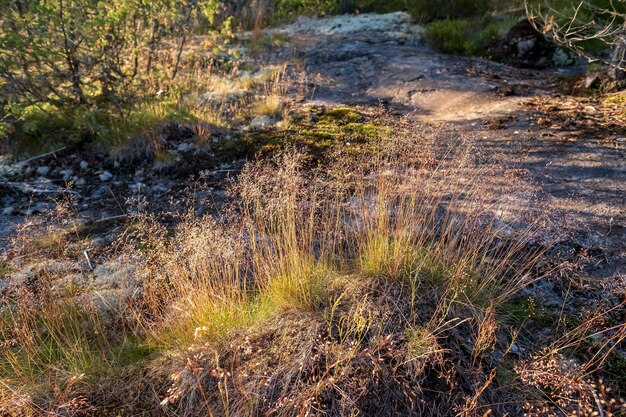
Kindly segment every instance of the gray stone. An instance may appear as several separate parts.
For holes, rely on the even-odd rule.
[[[557,48],[553,54],[552,57],[552,61],[554,65],[558,67],[563,66],[571,65],[573,62],[573,60],[567,52],[561,48]]]
[[[161,193],[166,192],[170,190],[170,187],[168,183],[164,182],[160,182],[150,187],[150,191],[156,193]]]
[[[111,180],[113,178],[113,174],[112,174],[108,171],[103,171],[99,176],[99,177],[102,182],[106,182]]]
[[[129,188],[131,191],[136,193],[142,191],[146,189],[146,185],[145,184],[141,182],[136,182],[138,183],[131,184],[130,183]]]
[[[61,191],[59,187],[48,181],[39,179],[31,183],[21,182],[8,182],[0,183],[0,190],[4,191],[8,191],[12,193],[24,194],[29,195],[33,194],[40,195],[58,195]]]
[[[37,174],[43,176],[47,175],[50,171],[50,167],[46,166],[41,166],[36,169]]]
[[[600,82],[600,77],[599,73],[595,72],[593,72],[586,75],[584,85],[586,89],[594,88],[598,86]]]
[[[59,173],[62,177],[64,181],[69,181],[73,175],[73,170],[69,169],[63,169],[65,170],[61,170]]]
[[[83,160],[81,160],[79,165],[81,170],[87,170],[89,166],[89,163],[87,161]]]
[[[1,164],[0,167],[0,175],[4,176],[11,177],[18,175],[20,175],[24,172],[25,168],[25,165],[21,163],[18,163],[14,164]]]
[[[84,178],[77,178],[75,182],[75,185],[78,186],[83,186],[87,183],[86,182]]]
[[[518,56],[524,56],[528,54],[535,46],[536,45],[536,41],[535,37],[530,39],[521,40],[517,43],[516,47],[517,45]]]
[[[260,115],[262,116],[257,116],[252,119],[250,123],[250,128],[254,130],[262,129],[271,126],[275,124],[275,120],[272,118],[266,115]]]
[[[9,216],[14,214],[15,213],[15,209],[12,206],[8,206],[3,209],[2,214],[5,215]]]
[[[139,169],[135,172],[133,177],[135,181],[139,181],[138,182],[143,180],[145,176],[145,172],[143,168],[141,169]]]
[[[102,185],[97,188],[93,192],[90,197],[91,197],[91,199],[101,198],[104,195],[108,193],[108,188],[106,185]]]
[[[182,143],[177,146],[177,151],[180,152],[189,152],[195,150],[196,146],[194,144],[185,142],[186,143]]]
[[[383,14],[373,14],[343,15],[320,19],[309,18],[302,16],[295,23],[277,30],[288,35],[292,35],[296,33],[312,33],[320,35],[353,35],[366,36],[381,42],[407,42],[418,43],[422,38],[423,28],[412,24],[412,18],[408,13],[402,12]]]

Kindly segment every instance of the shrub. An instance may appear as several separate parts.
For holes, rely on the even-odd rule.
[[[366,12],[385,13],[399,11],[407,11],[407,1],[403,0],[391,0],[387,1],[373,0],[354,0],[353,3],[354,8],[362,12]]]
[[[573,3],[565,0],[526,0],[527,17],[536,30],[544,33],[552,42],[565,47],[590,61],[599,61],[609,65],[609,74],[613,79],[618,81],[626,79],[626,70],[623,57],[626,46],[624,42],[623,29],[626,22],[626,3],[622,1],[600,0],[586,0]]]
[[[219,7],[218,0],[206,0],[190,2],[178,0],[140,1],[121,1],[77,0],[48,2],[7,0],[2,3],[3,16],[0,21],[0,91],[3,98],[0,113],[3,135],[9,133],[6,125],[16,120],[15,133],[37,141],[65,141],[100,128],[101,114],[118,113],[122,118],[125,112],[147,96],[146,92],[156,84],[167,85],[173,80],[179,70],[182,49],[194,29],[201,27],[207,32]],[[162,63],[156,57],[159,48],[168,39],[174,39],[173,56],[168,62]],[[230,21],[225,19],[224,24],[227,29]]]
[[[492,41],[503,34],[514,24],[516,19],[512,18],[504,19],[478,19],[474,20],[464,19],[451,19],[437,20],[430,23],[426,28],[425,36],[429,42],[439,50],[446,53],[467,55],[469,56],[479,54]]]
[[[491,0],[407,0],[407,8],[409,12],[418,18],[430,21],[437,19],[452,18],[465,18],[477,16],[481,16],[491,9],[492,4]]]
[[[322,16],[334,14],[339,12],[339,1],[333,0],[276,0],[269,7],[271,14],[270,23],[275,23],[293,19],[302,15],[311,15]]]
[[[425,34],[427,39],[438,49],[446,53],[472,55],[476,50],[476,46],[468,36],[471,32],[470,27],[470,22],[467,20],[455,20],[447,19],[432,22],[427,26]]]
[[[13,118],[14,122],[10,125],[15,134],[10,136],[17,145],[14,149],[19,153],[28,153],[32,150],[42,149],[47,150],[58,146],[62,143],[78,139],[79,135],[75,128],[74,116],[80,108],[67,109],[48,103],[25,105],[9,104],[4,108]]]
[[[353,8],[363,12],[368,12],[385,13],[399,11],[406,11],[412,14],[416,19],[430,21],[437,19],[452,18],[464,18],[482,15],[493,8],[493,0],[391,0],[387,1],[375,0],[353,0]]]

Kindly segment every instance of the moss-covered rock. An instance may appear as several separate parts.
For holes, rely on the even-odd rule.
[[[325,123],[340,125],[345,125],[351,123],[359,123],[364,120],[364,116],[355,110],[350,108],[343,107],[339,107],[324,111],[321,116],[320,122]]]
[[[220,158],[231,159],[249,157],[260,154],[269,154],[289,146],[296,146],[308,150],[314,159],[319,159],[329,150],[337,147],[341,147],[350,153],[359,152],[360,148],[366,149],[368,145],[384,138],[390,129],[383,125],[379,125],[368,121],[366,116],[353,109],[342,107],[330,109],[314,107],[305,114],[296,115],[287,129],[271,128],[243,133],[235,139],[223,142],[215,146],[214,150]]]

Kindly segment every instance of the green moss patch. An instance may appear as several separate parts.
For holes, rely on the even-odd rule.
[[[331,124],[340,125],[345,125],[351,123],[360,123],[364,121],[364,116],[355,110],[350,108],[340,107],[339,108],[335,108],[324,111],[320,116],[320,122]]]
[[[305,116],[299,116],[290,124],[289,128],[282,130],[274,128],[248,132],[234,140],[230,140],[217,145],[215,150],[221,157],[229,159],[254,156],[260,154],[269,154],[289,146],[294,146],[307,149],[315,159],[322,157],[326,151],[340,147],[350,152],[357,152],[364,151],[370,145],[383,139],[390,129],[384,125],[369,121],[366,116],[351,108],[344,108],[324,109],[314,108]]]

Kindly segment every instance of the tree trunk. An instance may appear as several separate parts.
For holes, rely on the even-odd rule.
[[[626,80],[626,37],[622,37],[617,39],[615,44],[613,53],[611,61],[611,67],[609,73],[610,78],[616,81],[621,81]]]
[[[171,78],[171,80],[174,80],[178,72],[180,62],[182,53],[186,40],[186,34],[182,34],[181,40],[176,58],[175,64]]]
[[[156,41],[158,36],[159,26],[159,22],[155,19],[152,26],[151,34],[148,46],[148,55],[146,67],[146,74],[150,74],[152,67],[153,56],[156,45]]]
[[[80,105],[86,102],[82,87],[82,81],[80,73],[80,62],[76,55],[77,53],[77,46],[79,42],[74,38],[75,34],[75,30],[71,27],[66,29],[65,25],[64,4],[62,0],[61,0],[59,6],[59,14],[60,24],[64,42],[64,57],[67,63],[68,69],[71,75],[72,92]]]

